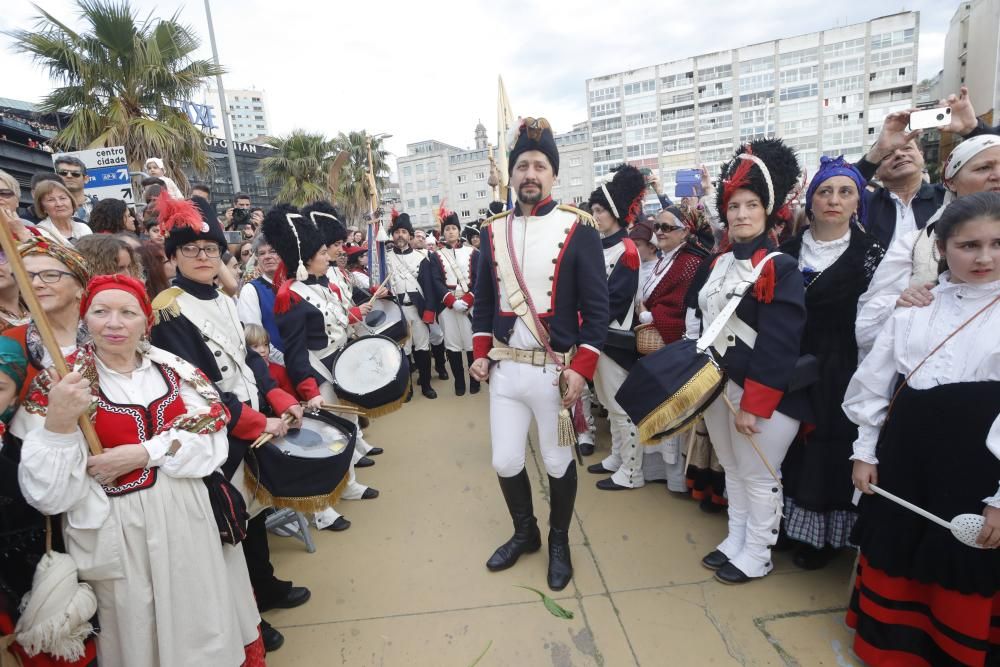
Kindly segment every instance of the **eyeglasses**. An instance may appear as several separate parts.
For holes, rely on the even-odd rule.
[[[251,250],[245,250],[241,251],[241,256],[248,256],[251,254]]]
[[[44,284],[53,284],[59,282],[63,276],[68,276],[72,277],[75,275],[67,271],[55,270],[47,270],[39,272],[26,272],[29,278],[29,281],[33,282],[36,277],[40,278]]]
[[[683,226],[678,226],[670,225],[663,223],[657,223],[653,225],[655,231],[666,232],[678,231],[687,229]]]
[[[79,171],[61,170],[55,172],[60,176],[65,177],[69,177],[78,178],[83,176],[83,173]]]
[[[0,265],[5,265],[8,263],[8,259],[5,253],[6,252],[0,251]]]
[[[0,197],[5,198],[10,198],[15,196],[15,191],[8,189],[0,189]]]
[[[201,246],[194,244],[188,244],[180,247],[180,251],[183,256],[189,258],[197,258],[203,251],[207,258],[218,258],[221,253],[220,247],[216,244]]]

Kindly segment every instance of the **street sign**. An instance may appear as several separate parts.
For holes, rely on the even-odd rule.
[[[96,200],[111,198],[119,199],[129,204],[134,203],[126,153],[124,147],[119,146],[55,154],[53,156],[54,163],[64,156],[77,157],[87,166],[87,179],[85,185],[85,194]]]

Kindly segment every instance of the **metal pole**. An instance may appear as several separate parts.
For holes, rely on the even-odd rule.
[[[224,88],[221,73],[216,78],[221,111],[222,115],[232,186],[234,195],[242,189],[240,183],[233,140]],[[210,0],[205,0],[205,5],[207,20],[208,30],[215,66],[220,69],[220,64],[214,30],[210,5]]]

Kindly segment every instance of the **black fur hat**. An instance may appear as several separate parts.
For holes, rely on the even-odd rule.
[[[404,212],[398,212],[394,207],[391,214],[391,224],[388,233],[391,237],[397,229],[404,229],[408,231],[411,237],[414,235],[414,229],[410,220],[410,216]]]
[[[506,210],[506,203],[499,201],[492,201],[488,206],[488,214],[491,216],[499,214]]]
[[[271,209],[265,217],[261,229],[264,236],[280,257],[285,267],[286,277],[305,281],[308,275],[305,264],[316,255],[325,244],[322,234],[312,222],[302,216],[294,206],[278,205]]]
[[[311,203],[301,209],[301,213],[304,218],[313,222],[321,232],[326,245],[330,246],[339,241],[347,241],[347,231],[341,215],[334,205],[328,201],[323,200]]]
[[[736,152],[733,159],[722,167],[720,182],[716,198],[716,203],[721,222],[725,222],[729,198],[737,189],[747,189],[758,195],[768,212],[767,225],[772,226],[785,215],[785,205],[789,195],[797,185],[801,169],[794,151],[777,138],[755,139],[740,147]],[[766,178],[759,164],[748,156],[753,156],[765,165],[773,190],[773,199]]]
[[[642,211],[642,202],[645,196],[646,182],[644,175],[634,166],[623,164],[616,168],[611,181],[595,189],[589,198],[588,205],[599,204],[613,215],[621,226],[626,226],[638,218]]]
[[[550,124],[545,118],[528,118],[522,120],[509,153],[508,166],[508,172],[511,176],[519,155],[524,152],[536,150],[545,154],[551,164],[554,176],[559,174],[559,153]]]
[[[474,237],[479,237],[481,234],[479,223],[475,222],[476,223],[470,223],[466,225],[462,232],[462,236],[467,242],[471,242]]]
[[[455,226],[461,234],[462,226],[457,212],[448,210],[442,201],[436,214],[439,224],[439,228],[443,239],[444,229],[449,226]]]

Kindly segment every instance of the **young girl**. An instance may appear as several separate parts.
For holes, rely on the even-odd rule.
[[[255,351],[268,365],[268,370],[271,377],[279,387],[293,396],[298,396],[284,367],[270,359],[270,337],[267,331],[260,325],[251,323],[244,326],[245,339],[247,347]]]
[[[936,224],[938,247],[946,265],[928,307],[896,309],[848,386],[843,410],[860,429],[854,448],[853,484],[865,494],[851,541],[861,548],[858,575],[847,620],[857,631],[853,648],[866,663],[904,665],[995,664],[1000,655],[1000,637],[995,620],[1000,614],[1000,519],[1000,418],[1000,277],[1000,193],[984,192],[961,198],[948,207]],[[873,493],[869,484],[875,484],[947,520],[961,513],[982,514],[987,522],[976,540],[982,550],[961,543],[947,530]]]

